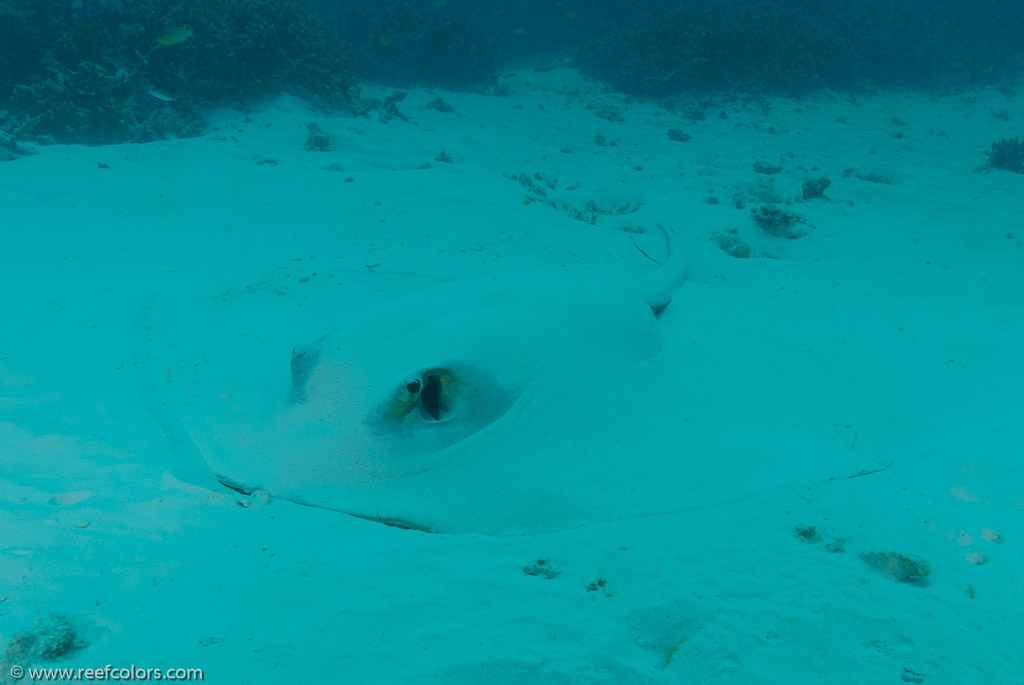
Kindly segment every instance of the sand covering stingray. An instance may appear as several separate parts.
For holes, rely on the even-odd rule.
[[[174,440],[182,453],[195,448],[221,481],[246,492],[264,490],[275,497],[429,531],[494,534],[537,533],[626,518],[674,512],[739,500],[768,490],[807,484],[876,467],[842,439],[780,374],[755,362],[736,362],[727,371],[703,368],[693,360],[684,307],[674,303],[658,320],[652,312],[664,306],[685,275],[685,262],[677,251],[641,282],[602,283],[563,273],[513,274],[443,284],[414,293],[343,308],[337,316],[342,325],[312,344],[294,348],[289,369],[289,318],[273,288],[250,288],[245,296],[196,299],[187,310],[204,334],[183,341],[173,321],[154,315],[149,326],[149,367],[163,370],[160,407],[165,427],[181,424],[187,429]],[[763,449],[751,453],[749,435],[756,435]]]

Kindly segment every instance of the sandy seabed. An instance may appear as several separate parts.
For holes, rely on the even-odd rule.
[[[408,119],[324,117],[285,97],[252,112],[216,111],[204,138],[98,148],[52,146],[0,167],[0,286],[0,643],[6,680],[14,666],[202,668],[207,682],[228,683],[1019,683],[1024,673],[1024,435],[1020,391],[1024,370],[1024,175],[982,168],[991,142],[1023,134],[1024,99],[990,91],[941,98],[912,93],[717,102],[672,108],[623,99],[567,70],[507,75],[507,97],[410,89],[399,107]],[[759,388],[758,363],[801,388],[837,441],[881,456],[877,473],[813,484],[794,471],[790,487],[732,501],[725,481],[721,504],[656,516],[630,517],[539,535],[428,534],[221,488],[185,458],[191,427],[176,417],[148,348],[154,337],[173,334],[180,366],[246,355],[246,345],[271,334],[309,342],[370,292],[408,291],[442,280],[535,269],[602,279],[648,271],[661,249],[652,228],[670,226],[690,261],[690,276],[661,320],[692,337],[689,346],[662,350],[668,360],[700,353],[710,378],[722,372],[727,391],[705,398],[751,462],[788,468],[785,445],[769,444],[729,411],[740,387]],[[235,296],[266,304],[242,331],[214,331],[190,304]],[[798,239],[769,235],[752,217],[763,206],[795,213]],[[645,458],[618,444],[603,454],[565,456],[569,462]],[[329,151],[305,150],[310,121],[330,135]],[[287,347],[278,368],[246,368],[255,378],[287,378]],[[829,178],[824,198],[803,200],[804,182]],[[610,395],[580,401],[622,402],[622,422],[630,422],[629,399]],[[525,424],[520,449],[539,448]],[[436,97],[451,104],[451,113],[427,105]]]

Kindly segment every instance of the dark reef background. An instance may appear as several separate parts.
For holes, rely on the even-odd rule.
[[[202,107],[221,105],[244,107],[277,93],[298,93],[323,110],[368,111],[359,97],[359,82],[374,81],[397,87],[427,86],[493,91],[499,70],[569,65],[627,95],[658,99],[714,92],[796,95],[824,88],[857,92],[883,88],[915,88],[942,93],[983,86],[1014,88],[1024,74],[1024,2],[1017,0],[502,0],[37,0],[0,0],[0,131],[9,146],[25,141],[100,144],[196,135],[203,131]],[[169,46],[155,41],[165,28],[190,27],[192,38]]]

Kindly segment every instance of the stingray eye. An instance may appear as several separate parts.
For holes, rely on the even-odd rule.
[[[444,395],[449,379],[438,374],[432,373],[427,376],[427,381],[419,402],[421,414],[425,419],[437,421],[448,411],[448,398]]]
[[[402,422],[415,411],[415,416],[429,422],[443,421],[454,416],[466,392],[463,386],[449,370],[441,368],[431,368],[409,376],[402,380],[382,409],[382,415]]]

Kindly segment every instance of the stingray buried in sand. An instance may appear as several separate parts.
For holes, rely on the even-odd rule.
[[[233,350],[230,342],[202,341],[207,351],[225,348],[222,367],[191,364],[187,354],[159,364],[170,369],[168,390],[180,389],[175,418],[201,456],[202,465],[230,487],[420,530],[462,533],[529,534],[714,505],[870,468],[780,376],[772,387],[773,372],[736,362],[716,377],[695,355],[683,315],[667,302],[686,276],[686,262],[668,232],[669,258],[646,277],[610,284],[563,273],[512,274],[450,283],[356,308],[342,316],[344,325],[293,352],[290,381],[272,381],[289,368],[284,359],[265,375],[250,343]],[[189,311],[215,323],[211,332],[249,325],[266,315],[256,293],[246,306],[196,302]],[[734,426],[762,435],[768,453],[751,456]],[[746,391],[750,372],[767,379],[761,392]],[[153,338],[154,356],[160,360],[159,338]],[[728,403],[728,417],[715,408]]]

